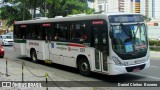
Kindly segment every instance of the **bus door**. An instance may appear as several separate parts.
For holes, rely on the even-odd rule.
[[[43,51],[44,55],[43,53],[44,56],[43,56],[45,60],[51,60],[51,55],[50,57],[51,51],[51,44],[50,46],[51,40],[51,25],[49,24],[42,24],[42,28],[43,40],[45,40],[44,47],[43,45],[44,49],[43,47],[44,53]]]
[[[108,71],[107,61],[108,51],[109,53],[108,48],[108,37],[107,28],[106,28],[102,26],[97,26],[99,25],[95,26],[92,28],[92,37],[93,47],[95,47],[95,68],[97,71],[101,71],[103,72]]]

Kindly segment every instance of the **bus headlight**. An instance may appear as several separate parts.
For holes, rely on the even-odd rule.
[[[115,62],[116,65],[123,66],[123,63],[119,61],[116,57],[112,57],[114,62]]]

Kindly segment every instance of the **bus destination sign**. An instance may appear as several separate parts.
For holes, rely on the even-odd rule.
[[[143,22],[144,20],[142,15],[112,15],[110,16],[109,17],[109,22],[112,23],[122,23],[135,22]]]

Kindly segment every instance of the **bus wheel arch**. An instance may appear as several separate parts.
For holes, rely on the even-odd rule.
[[[77,68],[78,68],[81,75],[85,76],[89,76],[91,72],[90,69],[90,64],[86,56],[84,55],[78,55],[76,62],[77,66]]]
[[[30,51],[30,57],[34,63],[36,63],[38,59],[37,58],[36,50],[33,48],[31,48]]]

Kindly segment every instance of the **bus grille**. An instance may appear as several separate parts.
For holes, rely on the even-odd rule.
[[[135,68],[136,69],[140,69],[140,70],[144,69],[145,65],[146,64],[144,64],[140,65],[131,67],[126,67],[127,72],[133,72]]]

